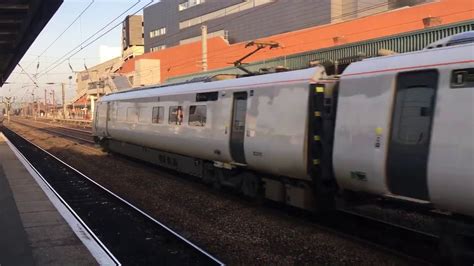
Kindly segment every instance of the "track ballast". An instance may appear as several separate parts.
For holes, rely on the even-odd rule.
[[[62,199],[82,220],[119,261],[122,264],[159,265],[223,265],[220,261],[134,206],[98,184],[89,178],[46,151],[26,140],[9,129],[3,128],[3,133],[9,140]]]

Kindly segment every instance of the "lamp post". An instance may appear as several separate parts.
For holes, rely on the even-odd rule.
[[[7,118],[8,123],[10,123],[10,113],[11,105],[14,101],[15,100],[14,96],[12,100],[12,97],[1,97],[2,99],[2,101],[5,105],[6,110]]]
[[[62,116],[64,120],[66,117],[66,112],[65,93],[65,83],[63,82],[60,83],[50,82],[45,83],[48,85],[55,85],[59,84],[61,85],[62,111]],[[56,110],[55,92],[53,89],[51,93],[52,95],[52,105],[53,111],[52,113],[54,114]],[[69,80],[71,80],[73,76],[69,76]]]

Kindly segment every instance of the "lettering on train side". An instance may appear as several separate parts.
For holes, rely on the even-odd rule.
[[[359,171],[351,171],[350,174],[351,174],[351,178],[359,181],[367,181],[367,177],[365,172]]]

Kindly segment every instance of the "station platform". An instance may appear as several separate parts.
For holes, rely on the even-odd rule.
[[[83,234],[81,227],[76,225],[74,221],[67,216],[65,211],[58,207],[58,200],[54,200],[45,183],[41,184],[40,180],[31,173],[31,169],[28,170],[24,160],[0,132],[0,265],[4,266],[9,265],[95,265],[104,263],[94,253],[94,247],[87,234]]]

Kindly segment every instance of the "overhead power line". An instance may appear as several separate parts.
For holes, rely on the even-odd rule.
[[[37,76],[39,77],[44,76],[44,75],[56,68],[64,62],[90,45],[114,29],[122,24],[122,21],[115,25],[111,28],[98,36],[97,38],[93,39],[94,37],[105,29],[115,21],[121,17],[132,9],[141,2],[138,0],[123,12],[108,23],[85,40],[65,54],[49,66]],[[132,14],[133,15],[137,13],[145,8],[154,2],[154,0],[151,0],[150,2]],[[91,41],[89,40],[94,39]]]
[[[40,57],[44,54],[59,40],[80,17],[91,7],[95,0],[91,0],[91,1],[81,12],[58,36],[55,40],[48,45],[39,55],[35,55],[38,59],[37,69],[35,70],[38,70],[39,66],[39,61]],[[28,69],[34,62],[35,61],[31,61],[25,68],[26,69]]]
[[[92,6],[95,0],[91,0],[91,1],[77,17],[70,23],[56,39],[39,54],[38,57],[40,57],[54,45],[69,29],[76,21],[80,19],[83,14]]]
[[[27,74],[28,77],[33,83],[38,89],[39,87],[37,83],[31,76],[28,72],[27,73],[23,67],[22,67],[20,63],[16,64],[20,67],[23,72]]]

